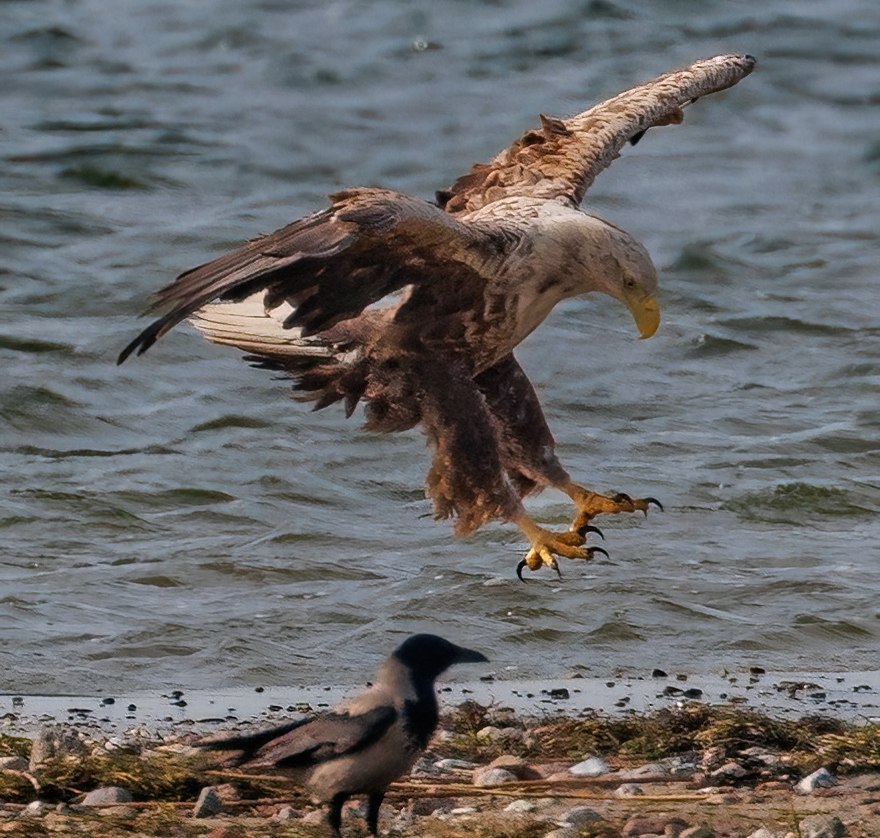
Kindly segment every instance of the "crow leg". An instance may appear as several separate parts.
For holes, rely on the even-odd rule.
[[[378,836],[378,820],[380,807],[384,798],[385,791],[373,793],[369,795],[368,800],[366,816],[366,821],[368,829],[371,835]]]
[[[343,806],[350,796],[346,793],[340,793],[333,796],[329,803],[327,819],[330,827],[333,838],[341,838],[341,830],[342,810]]]

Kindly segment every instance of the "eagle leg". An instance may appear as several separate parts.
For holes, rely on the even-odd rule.
[[[551,567],[561,578],[561,574],[556,557],[561,556],[566,558],[590,560],[598,552],[608,557],[607,551],[600,547],[584,547],[588,533],[593,532],[603,535],[599,529],[586,523],[579,528],[560,533],[551,532],[541,527],[527,514],[523,513],[514,519],[532,546],[517,566],[516,572],[519,579],[524,582],[522,571],[527,567],[534,572],[544,566]]]
[[[634,498],[624,493],[618,493],[610,497],[593,492],[572,482],[568,482],[560,487],[572,500],[576,506],[577,512],[571,526],[571,531],[576,531],[585,526],[596,516],[600,514],[612,514],[642,511],[646,517],[650,505],[655,505],[662,511],[664,506],[654,497]]]

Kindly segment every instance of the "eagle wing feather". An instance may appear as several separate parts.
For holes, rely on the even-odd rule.
[[[475,265],[483,260],[487,242],[499,236],[499,230],[477,224],[463,224],[431,203],[399,193],[380,189],[351,189],[331,195],[329,208],[295,221],[236,250],[185,272],[156,294],[148,313],[166,312],[146,328],[121,352],[117,363],[122,363],[132,352],[143,353],[173,326],[215,299],[237,302],[265,290],[264,305],[270,310],[287,301],[293,308],[284,323],[285,328],[300,327],[304,336],[316,334],[359,314],[366,307],[403,287],[454,277],[457,269],[467,273],[469,289],[481,280]],[[494,243],[487,252],[499,251]]]
[[[446,191],[437,193],[438,203],[448,212],[455,215],[473,212],[499,199],[517,196],[564,200],[578,206],[596,177],[617,158],[627,142],[636,143],[649,128],[682,122],[683,108],[703,96],[729,88],[753,71],[756,61],[751,55],[724,55],[697,62],[626,91],[578,115],[563,120],[541,115],[541,129],[527,132],[488,163],[477,164]]]

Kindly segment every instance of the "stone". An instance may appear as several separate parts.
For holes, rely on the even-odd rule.
[[[53,809],[52,804],[41,800],[37,800],[30,803],[19,813],[19,817],[42,817]]]
[[[501,755],[494,760],[489,764],[488,768],[501,768],[514,774],[518,780],[530,780],[541,779],[540,774],[528,764],[518,757],[511,755]]]
[[[240,830],[237,826],[228,824],[218,826],[207,833],[203,833],[199,838],[242,838],[242,834]]]
[[[643,814],[636,814],[629,817],[622,829],[621,835],[625,838],[640,838],[645,835],[659,835],[665,838],[678,838],[680,832],[688,826],[687,822],[678,817],[658,813],[653,815]]]
[[[813,792],[820,788],[827,788],[836,785],[837,781],[827,768],[822,767],[816,771],[800,780],[795,787],[799,793],[806,794]]]
[[[455,799],[448,797],[439,797],[437,798],[417,798],[412,800],[408,808],[410,813],[414,816],[422,817],[439,813],[449,813],[455,804]]]
[[[562,816],[561,821],[565,824],[569,824],[575,826],[579,826],[597,821],[603,820],[603,817],[593,809],[587,806],[576,806],[571,809]]]
[[[837,816],[825,814],[813,814],[802,819],[799,824],[799,831],[802,838],[841,838],[847,833],[844,825]]]
[[[631,783],[624,783],[615,789],[613,793],[614,797],[619,799],[640,796],[644,794],[644,791],[639,784]]]
[[[478,767],[478,763],[470,762],[465,760],[449,758],[437,760],[432,766],[442,771],[463,770],[472,770]]]
[[[501,727],[490,725],[483,728],[477,733],[477,737],[486,740],[495,744],[499,744],[509,748],[514,747],[519,748],[525,744],[527,737],[524,731],[518,728],[512,727]]]
[[[504,812],[513,813],[529,813],[535,811],[537,807],[533,801],[526,799],[517,799],[508,804],[503,810]]]
[[[320,810],[312,810],[303,816],[300,822],[305,825],[310,826],[325,826],[327,821],[326,814]]]
[[[212,786],[202,788],[193,810],[193,817],[198,818],[203,818],[213,816],[219,814],[223,809],[223,802],[221,797],[216,788]]]
[[[123,804],[121,805],[115,805],[111,807],[96,808],[95,811],[102,816],[110,816],[116,819],[132,819],[138,816],[137,808]]]
[[[299,812],[291,806],[287,805],[280,808],[277,813],[273,816],[272,820],[283,822],[295,820],[299,818]]]
[[[98,807],[132,802],[133,798],[131,793],[127,789],[116,786],[100,787],[85,794],[81,805],[88,806],[94,806]]]
[[[633,815],[628,818],[623,827],[621,833],[624,838],[634,838],[647,834],[662,834],[665,827],[665,819],[659,816],[641,815]]]
[[[679,838],[715,838],[715,833],[713,829],[706,824],[701,824],[701,825],[688,828],[679,833]]]
[[[729,761],[711,772],[709,776],[715,779],[719,778],[735,780],[745,777],[748,773],[747,769],[735,761]]]
[[[750,834],[747,838],[783,838],[783,833],[775,832],[768,829],[762,826],[762,827]]]
[[[591,756],[572,766],[568,770],[570,774],[577,776],[591,777],[598,776],[609,773],[610,769],[607,763],[599,757],[595,756]]]
[[[545,834],[544,838],[580,838],[580,829],[573,826],[566,826],[551,831]]]
[[[619,775],[623,779],[637,779],[645,777],[664,777],[670,774],[668,767],[660,763],[649,763],[629,769],[622,770]]]
[[[488,725],[477,731],[476,736],[478,739],[482,739],[494,742],[500,740],[503,735],[502,730],[496,726]]]
[[[565,779],[569,779],[568,771],[569,763],[560,761],[554,761],[556,762],[532,764],[541,779],[548,779],[554,776],[559,776]]]
[[[89,750],[86,744],[76,733],[63,727],[44,727],[33,741],[31,751],[29,763],[29,768],[32,772],[49,759],[68,757],[82,757],[87,755]]]
[[[726,749],[722,746],[713,746],[704,750],[700,763],[700,767],[704,770],[710,770],[722,764],[726,761]]]
[[[672,817],[665,823],[663,834],[665,838],[679,838],[684,830],[688,828],[688,823],[680,817]]]
[[[697,769],[696,758],[692,755],[679,755],[664,759],[657,764],[661,766],[665,769],[665,774],[678,777],[693,774]]]
[[[0,757],[0,770],[19,771],[27,771],[29,767],[29,763],[25,758],[18,756],[6,756],[4,757]]]
[[[517,781],[517,776],[512,772],[503,768],[485,768],[477,769],[474,773],[473,784],[478,787],[491,787],[498,786]]]

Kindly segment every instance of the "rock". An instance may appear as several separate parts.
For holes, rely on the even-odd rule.
[[[27,771],[29,767],[29,763],[25,758],[18,756],[6,756],[4,757],[0,757],[0,770],[19,771]]]
[[[777,791],[788,791],[790,788],[790,783],[779,780],[771,780],[759,784],[754,787],[754,791],[758,793],[767,793]]]
[[[727,779],[731,780],[740,779],[746,776],[749,772],[741,765],[733,760],[725,763],[718,768],[712,771],[709,776],[714,779]]]
[[[727,792],[729,793],[718,793],[706,796],[706,802],[718,805],[734,805],[740,801],[740,797],[738,795]]]
[[[273,816],[272,820],[282,822],[286,822],[298,819],[300,814],[291,806],[287,805],[280,808],[278,812]]]
[[[132,802],[133,798],[131,793],[127,789],[116,786],[109,786],[96,789],[91,791],[86,794],[82,801],[82,806],[95,806],[95,807]]]
[[[688,823],[679,817],[672,817],[665,823],[663,834],[665,838],[680,838],[681,834],[688,828]]]
[[[447,813],[451,811],[455,804],[455,799],[448,797],[439,797],[437,798],[417,798],[412,800],[408,808],[411,815],[421,817],[435,814],[436,813]]]
[[[422,756],[416,762],[410,772],[411,776],[416,777],[437,777],[444,773],[442,769],[437,768],[435,759]]]
[[[846,830],[843,824],[837,816],[825,814],[815,814],[806,817],[799,822],[799,831],[802,838],[840,838],[846,834]]]
[[[88,754],[88,746],[74,732],[62,727],[44,727],[33,741],[29,763],[29,769],[33,771],[46,761],[53,758],[74,757],[82,757]]]
[[[323,811],[315,809],[309,812],[303,816],[300,822],[304,825],[311,826],[322,826],[326,825],[326,815]]]
[[[658,816],[638,815],[633,815],[625,822],[621,833],[624,838],[635,838],[647,834],[663,834],[665,826],[665,819]]]
[[[762,827],[750,834],[747,838],[783,838],[783,833],[775,832],[770,830],[765,827]]]
[[[555,762],[534,764],[533,767],[541,778],[548,779],[555,775],[557,775],[565,779],[569,779],[568,771],[569,763],[560,761]]]
[[[614,789],[613,796],[616,798],[629,798],[643,795],[644,791],[639,784],[629,783],[625,783]]]
[[[202,788],[193,810],[193,817],[198,818],[208,817],[219,814],[223,809],[223,802],[221,797],[216,788],[212,786]]]
[[[473,806],[459,806],[461,807],[456,807],[450,810],[449,813],[452,816],[458,816],[475,814],[479,811],[477,807]]]
[[[540,774],[524,761],[518,757],[510,755],[501,755],[494,760],[489,764],[488,768],[501,768],[514,774],[518,780],[530,780],[541,779]]]
[[[526,743],[527,736],[521,729],[514,727],[499,727],[495,725],[487,725],[479,730],[476,734],[477,738],[496,744],[501,744],[508,747],[515,746],[522,746]]]
[[[778,767],[785,764],[785,760],[777,753],[771,752],[758,747],[752,747],[741,752],[743,756],[746,756],[770,767]]]
[[[701,825],[688,828],[679,833],[679,838],[715,838],[715,833],[713,829],[706,824]]]
[[[242,833],[237,826],[233,825],[225,824],[216,827],[207,833],[203,833],[199,838],[241,838]]]
[[[486,719],[488,724],[503,728],[517,727],[521,726],[521,722],[514,711],[509,708],[498,707],[500,708],[489,708],[486,714]]]
[[[41,800],[37,800],[30,803],[19,813],[19,817],[42,817],[53,809],[52,804]]]
[[[667,758],[657,763],[665,769],[665,774],[678,777],[693,774],[697,769],[696,758],[692,755],[680,755]]]
[[[595,756],[591,756],[572,766],[568,770],[570,774],[577,776],[593,777],[609,773],[610,769],[607,763],[599,757]]]
[[[726,761],[726,749],[722,746],[713,746],[705,750],[700,761],[700,767],[704,770],[710,770],[722,764]]]
[[[95,810],[100,816],[110,816],[116,819],[132,819],[137,817],[138,811],[136,808],[122,804],[123,805],[115,805],[111,807],[97,808]]]
[[[622,770],[619,775],[623,779],[636,779],[644,777],[667,776],[670,774],[668,767],[660,763],[648,763],[634,768]]]
[[[587,806],[575,806],[563,815],[561,819],[562,823],[576,826],[580,826],[587,823],[603,820],[603,817],[593,809]]]
[[[503,768],[484,768],[478,769],[474,773],[473,784],[478,787],[491,787],[498,786],[517,781],[517,776],[512,772]]]
[[[817,789],[830,787],[836,785],[837,781],[827,768],[823,767],[802,779],[795,787],[799,793],[806,794],[813,792]]]
[[[529,813],[535,811],[537,807],[533,801],[525,799],[517,799],[508,804],[503,810],[504,812],[513,813]]]
[[[680,818],[659,813],[655,815],[638,814],[631,816],[623,826],[621,834],[624,838],[640,838],[645,835],[660,835],[666,838],[677,838],[689,824]]]
[[[477,763],[459,759],[446,758],[437,761],[433,763],[433,767],[442,771],[463,770],[472,770],[478,767]]]
[[[577,827],[571,826],[566,826],[554,830],[545,834],[544,838],[580,838],[581,831]]]

